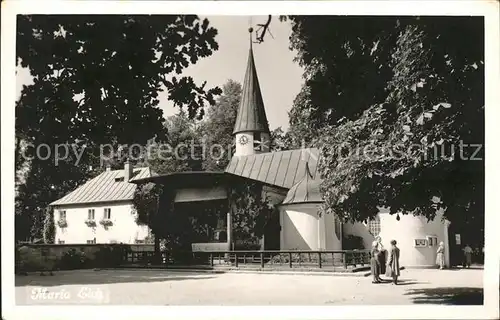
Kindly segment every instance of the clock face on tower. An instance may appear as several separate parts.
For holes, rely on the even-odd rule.
[[[242,145],[244,145],[248,143],[248,137],[244,136],[241,136],[239,139],[239,143]]]

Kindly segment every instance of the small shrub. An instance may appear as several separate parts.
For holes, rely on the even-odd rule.
[[[261,246],[259,243],[249,242],[235,242],[234,246],[234,250],[245,251],[257,251],[261,250]]]
[[[96,268],[113,267],[117,267],[122,264],[123,259],[125,255],[125,251],[123,246],[115,245],[110,245],[108,246],[104,246],[99,248],[99,250],[95,252],[95,257],[92,261],[92,266]]]
[[[57,264],[57,267],[62,270],[69,270],[82,269],[88,267],[89,263],[89,259],[88,258],[83,251],[78,251],[74,248],[73,248],[66,252],[65,252]]]
[[[358,236],[353,235],[349,235],[343,239],[343,249],[346,250],[361,250],[365,249],[364,246],[363,238]]]

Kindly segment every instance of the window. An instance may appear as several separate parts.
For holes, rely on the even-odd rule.
[[[59,210],[59,216],[60,220],[65,220],[66,218],[66,212],[65,210],[61,210],[60,212]]]
[[[96,238],[92,239],[94,240],[87,240],[87,244],[96,244]]]
[[[104,211],[104,219],[111,219],[111,208],[105,208]]]
[[[432,236],[427,236],[427,242],[428,246],[437,246],[438,244],[438,238],[435,236],[430,235]]]
[[[427,240],[428,239],[414,239],[414,247],[420,247],[418,248],[425,247],[428,245]]]
[[[254,132],[253,135],[253,142],[254,150],[259,151],[261,151],[262,147],[261,140],[261,133],[259,132]]]
[[[95,209],[89,209],[88,212],[88,220],[94,220],[95,218]]]
[[[59,239],[58,242],[58,244],[63,244],[66,242],[64,241]]]
[[[375,237],[379,236],[380,232],[381,232],[380,219],[377,215],[374,219],[370,219],[368,222],[368,229],[371,234]]]

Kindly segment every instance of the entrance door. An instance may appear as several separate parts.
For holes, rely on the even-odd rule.
[[[462,265],[463,263],[463,253],[462,248],[464,244],[463,234],[462,234],[460,229],[456,225],[454,226],[452,222],[448,228],[449,246],[450,266],[452,267]]]
[[[279,211],[275,211],[271,217],[266,226],[264,234],[264,250],[280,250],[280,234]]]

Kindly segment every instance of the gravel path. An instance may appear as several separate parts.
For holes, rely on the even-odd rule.
[[[31,275],[27,276],[16,276],[16,301],[18,305],[35,304],[72,304],[76,303],[93,304],[176,305],[340,305],[370,305],[426,303],[435,304],[482,304],[482,283],[483,271],[478,269],[469,270],[403,270],[401,276],[401,284],[395,287],[389,283],[372,285],[370,277],[360,277],[305,275],[260,274],[230,273],[220,274],[196,272],[145,270],[129,270],[73,271],[59,272],[52,276]]]

